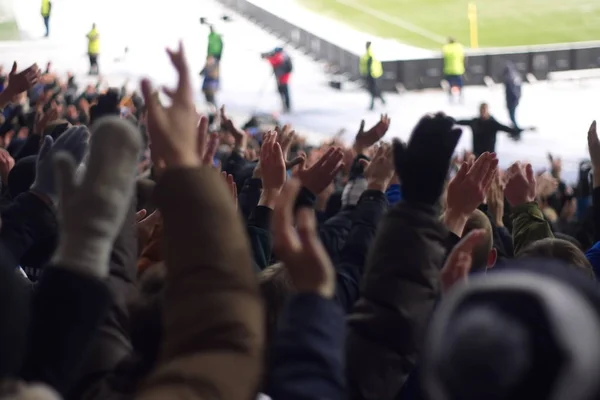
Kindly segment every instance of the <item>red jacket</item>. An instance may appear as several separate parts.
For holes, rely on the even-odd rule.
[[[285,56],[283,52],[279,52],[270,57],[267,58],[268,62],[272,65],[273,69],[274,69],[278,84],[282,85],[284,84],[288,84],[289,80],[291,76],[291,73],[283,72],[277,72],[284,66],[285,60]]]

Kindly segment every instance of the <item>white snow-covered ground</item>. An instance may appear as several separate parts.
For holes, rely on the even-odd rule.
[[[23,65],[33,62],[44,63],[51,60],[57,70],[71,70],[83,76],[87,70],[86,45],[85,35],[93,22],[97,23],[102,40],[102,56],[100,60],[103,75],[114,85],[129,79],[133,87],[141,76],[149,76],[159,84],[173,84],[175,76],[164,53],[165,46],[174,46],[180,38],[184,41],[193,71],[200,71],[205,56],[207,28],[198,24],[201,15],[215,21],[227,11],[212,0],[172,0],[157,7],[143,0],[53,0],[53,14],[50,39],[40,39],[43,33],[43,24],[39,16],[37,0],[17,0],[16,14],[20,27],[32,39],[14,43],[0,44],[0,63],[6,66],[15,59]],[[489,102],[492,113],[500,122],[509,122],[503,106],[502,88],[467,88],[465,104],[451,106],[441,91],[386,95],[388,106],[374,112],[367,112],[368,96],[363,91],[355,89],[336,91],[326,86],[327,77],[321,65],[292,49],[295,70],[291,86],[294,113],[281,118],[286,122],[292,122],[299,131],[309,133],[312,139],[326,138],[342,128],[354,133],[362,117],[370,124],[377,121],[380,111],[389,113],[393,121],[389,137],[407,138],[412,127],[423,114],[440,110],[458,118],[474,116],[481,101]],[[547,152],[561,156],[569,177],[575,178],[578,162],[586,156],[586,133],[591,120],[600,117],[600,104],[596,101],[600,86],[600,81],[588,81],[583,84],[559,83],[541,83],[526,86],[518,116],[521,124],[538,126],[538,132],[524,134],[522,142],[514,143],[500,133],[497,149],[503,166],[517,160],[529,160],[539,169],[547,166]],[[219,98],[234,113],[245,117],[254,111],[273,112],[279,109],[279,100],[269,66],[258,55],[281,44],[279,40],[234,14],[234,22],[216,24],[224,36],[225,46],[222,64],[222,88]],[[471,133],[466,129],[458,148],[470,148]],[[122,56],[125,46],[130,49],[125,61],[115,62],[116,57]],[[196,76],[196,85],[200,102],[200,78]]]

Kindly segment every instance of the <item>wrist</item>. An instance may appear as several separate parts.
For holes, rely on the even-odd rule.
[[[264,189],[261,194],[258,205],[267,207],[271,209],[274,209],[277,198],[280,192],[280,189],[274,189],[270,188],[272,189]]]
[[[375,190],[380,191],[385,193],[386,189],[387,191],[388,184],[387,182],[375,181],[369,181],[367,186],[367,190]]]
[[[461,212],[455,211],[457,210],[447,209],[443,216],[443,222],[448,229],[453,233],[459,237],[462,237],[463,232],[469,216]]]
[[[165,163],[167,168],[195,168],[201,166],[201,161],[199,157],[194,153],[185,154],[176,154],[169,157],[164,157]]]

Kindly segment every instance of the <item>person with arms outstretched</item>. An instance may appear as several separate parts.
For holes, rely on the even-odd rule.
[[[95,22],[92,26],[92,29],[86,36],[88,40],[88,53],[90,64],[90,70],[89,75],[99,75],[99,71],[98,58],[100,51],[100,42],[99,35]]]
[[[470,127],[472,131],[473,141],[473,152],[477,158],[485,152],[495,152],[496,138],[498,132],[501,131],[508,133],[513,140],[520,140],[520,133],[526,129],[512,128],[498,122],[489,112],[489,106],[485,103],[480,104],[480,115],[476,118],[464,120],[457,120],[456,124]],[[533,130],[533,128],[529,128],[526,130]]]

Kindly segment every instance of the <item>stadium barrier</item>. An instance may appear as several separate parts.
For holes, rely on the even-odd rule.
[[[469,52],[465,76],[465,85],[483,85],[487,76],[500,83],[506,61],[512,61],[524,77],[531,74],[538,80],[546,80],[550,73],[564,71],[585,70],[600,68],[600,42],[590,42],[561,45],[533,46],[498,49],[486,49]],[[359,80],[359,56],[339,47],[308,31],[300,28],[270,12],[246,0],[218,0],[221,4],[254,22],[317,60],[325,62],[334,68],[338,73],[346,75],[351,80]],[[401,86],[407,90],[439,88],[443,77],[443,65],[441,56],[436,58],[383,61],[384,74],[381,80],[381,88],[386,91],[396,91]]]

